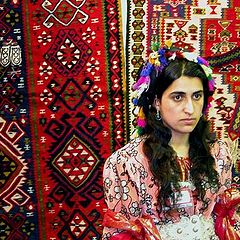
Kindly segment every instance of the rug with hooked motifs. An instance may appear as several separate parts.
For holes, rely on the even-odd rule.
[[[0,110],[0,159],[1,163],[0,182],[0,239],[4,240],[37,239],[63,239],[100,239],[102,228],[101,223],[105,205],[103,200],[102,181],[102,168],[104,160],[115,150],[124,144],[126,140],[125,131],[125,119],[124,80],[124,71],[121,30],[120,4],[118,0],[99,1],[95,0],[22,0],[7,0],[0,2],[0,77],[1,81]]]
[[[166,40],[171,39],[178,47],[193,49],[209,60],[210,64],[214,67],[214,77],[216,81],[216,89],[212,103],[212,107],[207,116],[211,123],[211,130],[216,133],[217,137],[228,140],[230,143],[234,161],[233,178],[233,185],[237,185],[240,188],[240,120],[240,30],[240,2],[236,0],[178,0],[174,1],[156,0],[137,1],[133,0],[128,2],[128,15],[127,64],[127,78],[128,86],[135,82],[139,67],[141,66],[149,52],[152,44],[156,42],[163,44]],[[128,99],[129,113],[133,112],[134,107],[131,98],[132,92],[130,87],[126,89],[130,96]],[[129,116],[130,126],[134,121],[135,116],[131,114]],[[135,129],[131,128],[128,132],[133,133]]]

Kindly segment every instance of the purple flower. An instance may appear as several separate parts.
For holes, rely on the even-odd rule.
[[[143,68],[140,74],[140,76],[145,77],[145,76],[149,76],[152,70],[153,66],[152,64],[148,62]]]
[[[215,82],[213,78],[211,80],[210,79],[208,83],[209,89],[210,91],[214,91]]]
[[[199,56],[197,58],[198,64],[202,64],[208,67],[209,67],[209,65],[208,61],[203,58]]]
[[[159,60],[161,65],[166,66],[168,63],[165,55],[166,51],[166,50],[167,49],[163,48],[158,51],[159,55]]]

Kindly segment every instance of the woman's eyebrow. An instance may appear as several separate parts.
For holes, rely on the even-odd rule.
[[[187,94],[185,92],[181,91],[174,91],[170,93],[171,95],[174,94]]]
[[[182,94],[180,95],[186,94],[186,92],[180,91],[174,91],[170,93],[170,95],[177,94]],[[200,90],[193,92],[193,94],[199,93],[203,93],[203,90]]]
[[[195,92],[192,93],[194,94],[199,93],[203,93],[205,91],[201,90],[199,90]]]

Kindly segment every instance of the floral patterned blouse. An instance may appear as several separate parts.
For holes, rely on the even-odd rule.
[[[188,159],[178,159],[182,173],[182,182],[180,182],[182,197],[179,201],[177,210],[167,214],[162,211],[159,215],[159,210],[157,202],[158,189],[153,176],[149,169],[149,163],[142,150],[142,146],[145,138],[137,138],[132,140],[126,145],[112,154],[106,161],[104,167],[104,188],[105,198],[108,209],[115,213],[121,213],[129,220],[135,220],[145,215],[151,216],[155,225],[160,226],[179,222],[184,217],[189,219],[193,216],[201,215],[206,219],[212,218],[213,209],[219,194],[223,193],[226,188],[230,187],[231,181],[231,171],[232,163],[229,150],[227,144],[221,141],[214,143],[211,147],[212,156],[215,158],[216,168],[219,173],[221,187],[217,190],[211,187],[208,182],[203,179],[203,183],[207,189],[205,198],[208,203],[205,207],[203,203],[195,197],[195,188],[188,178],[188,173],[190,165]],[[104,227],[102,239],[110,239],[111,236],[121,232],[118,228]]]

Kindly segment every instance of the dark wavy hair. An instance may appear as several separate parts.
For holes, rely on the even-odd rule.
[[[155,97],[161,99],[164,92],[174,81],[182,76],[197,77],[202,80],[204,95],[204,100],[203,113],[206,109],[208,104],[208,98],[213,94],[209,89],[207,77],[200,65],[194,62],[183,59],[176,59],[170,62],[160,73],[155,70],[152,71],[150,76],[151,82],[148,91],[144,92],[139,99],[138,105],[143,107],[143,110],[147,120],[147,124],[143,131],[140,135],[146,135],[147,137],[143,145],[143,150],[145,154],[149,159],[150,169],[154,176],[160,190],[159,189],[158,199],[160,206],[165,206],[170,197],[175,202],[172,186],[179,190],[180,170],[176,160],[177,155],[173,148],[169,144],[171,137],[171,130],[160,121],[155,119],[156,110],[153,104]],[[213,136],[210,133],[207,120],[202,116],[194,130],[190,134],[189,142],[190,144],[189,156],[191,160],[192,166],[190,170],[190,176],[195,186],[198,193],[198,197],[204,201],[204,197],[206,191],[202,183],[203,177],[208,179],[208,182],[218,187],[219,185],[217,172],[214,168],[214,159],[210,152],[209,145],[215,141]]]

